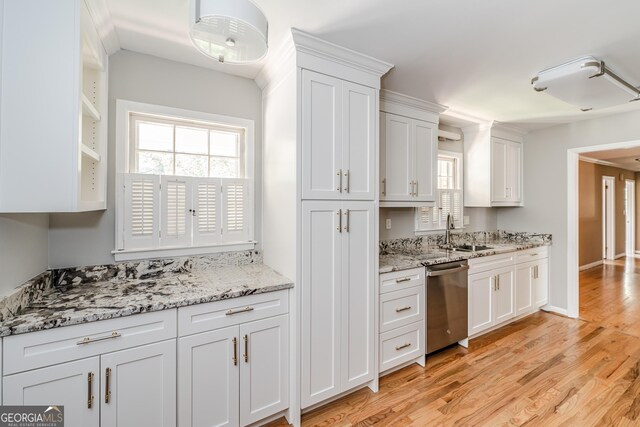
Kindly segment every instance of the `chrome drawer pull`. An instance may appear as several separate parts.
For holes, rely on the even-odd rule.
[[[99,337],[97,338],[85,337],[80,341],[79,341],[75,344],[80,345],[88,344],[101,341],[118,338],[122,336],[121,335],[118,331],[113,331],[110,336]]]
[[[530,256],[538,256],[538,254],[537,253],[534,253],[530,254]]]
[[[398,283],[406,282],[411,280],[411,278],[410,277],[406,277],[401,279],[396,279],[395,282]]]
[[[400,308],[396,308],[395,312],[396,311],[398,313],[403,311],[410,310],[411,308],[411,306],[407,306]]]
[[[397,346],[394,348],[398,351],[411,346],[411,343],[405,343],[405,344],[398,346]]]
[[[254,309],[253,307],[249,306],[246,307],[242,309],[236,310],[235,311],[230,309],[225,313],[227,316],[241,313],[253,311]]]

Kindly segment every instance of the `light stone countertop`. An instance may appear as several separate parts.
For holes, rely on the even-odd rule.
[[[62,288],[51,288],[39,298],[20,310],[18,314],[6,318],[0,324],[0,337],[120,317],[124,316],[228,299],[254,294],[276,291],[293,287],[293,282],[262,263],[219,268],[206,271],[198,271],[167,273],[155,277],[143,278],[121,278],[70,285]]]

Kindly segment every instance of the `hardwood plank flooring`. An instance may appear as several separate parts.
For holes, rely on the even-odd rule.
[[[303,426],[616,426],[640,426],[640,260],[629,258],[615,261],[580,273],[580,319],[571,319],[549,313],[539,312],[471,341],[469,349],[451,347],[428,357],[426,368],[412,365],[382,378],[378,394],[364,388],[302,416]],[[286,426],[286,422],[282,419],[271,423],[269,427]]]

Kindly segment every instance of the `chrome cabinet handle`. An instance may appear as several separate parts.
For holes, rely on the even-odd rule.
[[[342,192],[342,169],[339,169],[339,170],[336,175],[340,177],[339,180],[339,184],[337,188],[337,192],[338,190],[341,194]]]
[[[90,409],[92,408],[94,400],[94,397],[92,391],[93,387],[94,373],[89,371],[88,376],[88,385],[87,404],[87,408]]]
[[[241,309],[235,310],[230,309],[224,314],[227,316],[233,315],[241,313],[249,312],[254,310],[254,308],[250,306],[248,306],[246,307]]]
[[[386,179],[385,177],[382,181],[383,188],[382,193],[383,196],[386,196]]]
[[[341,234],[342,232],[342,209],[339,209],[339,211],[337,213],[339,219],[339,223],[337,229]]]
[[[413,190],[413,186],[414,182],[412,181],[411,180],[409,184],[410,186],[410,196],[414,197],[412,196],[414,196]]]
[[[344,175],[347,179],[346,186],[346,193],[349,193],[350,191],[350,172],[348,169],[344,174]]]
[[[233,359],[232,357],[233,365],[237,367],[238,361],[237,353],[238,349],[238,341],[236,337],[234,337],[232,341],[233,343]]]
[[[105,403],[110,403],[111,394],[110,383],[111,372],[111,368],[106,368],[105,373]]]
[[[415,191],[414,193],[417,198],[418,195],[418,188],[419,182],[417,181],[415,181]]]
[[[347,232],[351,231],[350,230],[350,210],[348,209],[347,208],[345,212],[346,218],[346,225],[344,229]]]
[[[500,290],[500,276],[498,275],[496,276],[497,280],[497,290]]]
[[[120,333],[116,331],[112,331],[111,335],[100,337],[94,338],[88,337],[84,337],[82,340],[77,342],[76,345],[83,345],[101,341],[113,339],[121,337]]]
[[[397,313],[402,312],[408,310],[412,309],[411,308],[411,306],[407,306],[400,308],[396,308],[395,310]]]
[[[398,351],[411,346],[411,343],[405,343],[405,344],[398,346],[397,346],[394,348]]]
[[[409,277],[405,277],[400,279],[395,279],[395,282],[398,283],[406,282],[411,280],[411,278]]]
[[[244,358],[245,363],[248,363],[249,359],[249,354],[248,339],[248,335],[245,334],[243,338],[244,340],[245,348],[245,352],[243,356]]]

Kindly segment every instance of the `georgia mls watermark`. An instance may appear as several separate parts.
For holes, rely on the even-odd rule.
[[[64,427],[64,407],[59,405],[43,406],[10,406],[0,406],[0,427]]]

